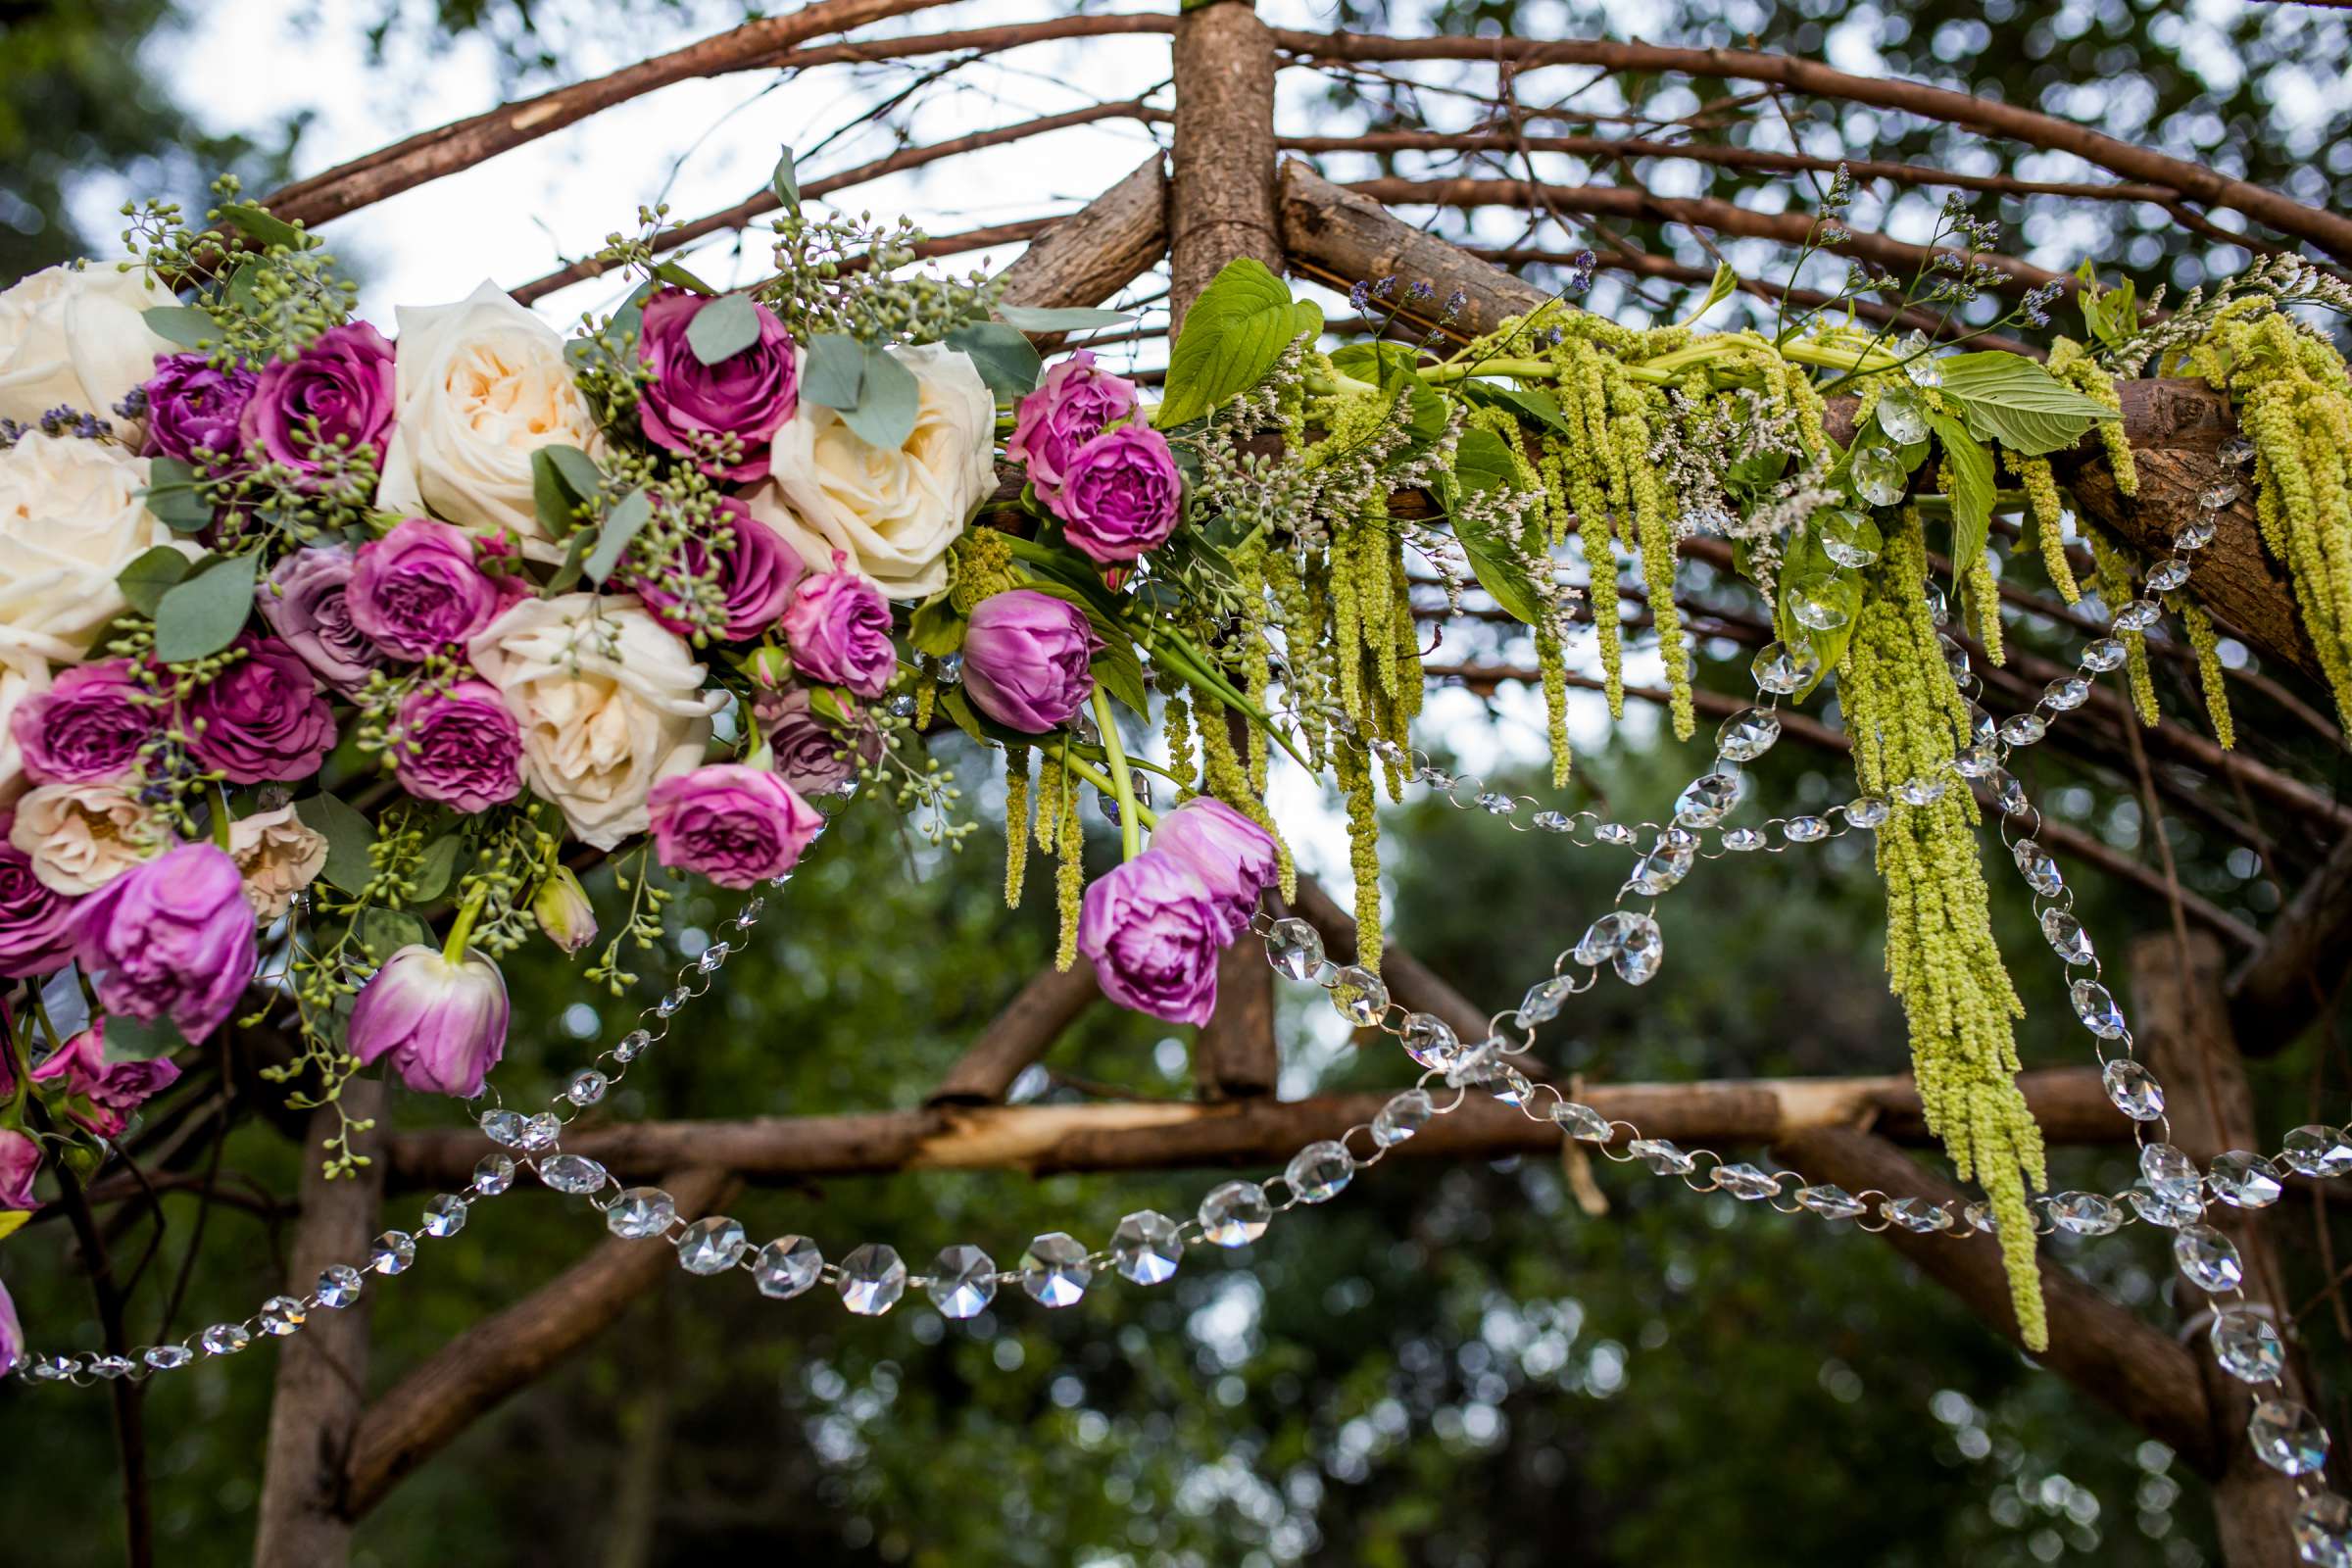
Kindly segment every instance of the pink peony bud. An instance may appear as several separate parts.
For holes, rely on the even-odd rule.
[[[1218,954],[1226,939],[1224,918],[1207,887],[1181,859],[1153,848],[1098,878],[1086,889],[1079,926],[1079,948],[1096,965],[1102,991],[1115,1004],[1171,1023],[1205,1024],[1216,1005]]]
[[[503,975],[491,959],[474,952],[452,963],[435,948],[413,945],[397,950],[359,993],[349,1021],[348,1048],[363,1065],[389,1056],[394,1070],[412,1090],[468,1098],[478,1094],[490,1068],[502,1057],[511,1010]]]
[[[1261,894],[1276,883],[1279,875],[1278,848],[1269,834],[1240,811],[1213,797],[1201,796],[1190,800],[1160,819],[1151,838],[1152,849],[1174,855],[1202,879],[1227,922],[1229,938],[1244,928]]]
[[[973,706],[998,722],[1028,734],[1046,733],[1066,724],[1088,701],[1095,687],[1090,662],[1103,645],[1081,610],[1067,602],[1032,589],[1013,589],[985,598],[972,612],[963,648],[965,689]]]

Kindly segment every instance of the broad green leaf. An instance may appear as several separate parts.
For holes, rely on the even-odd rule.
[[[722,295],[698,311],[686,329],[687,344],[699,362],[708,367],[717,364],[754,345],[760,338],[760,322],[758,307],[747,294],[733,293]]]
[[[321,793],[294,804],[298,818],[327,840],[328,852],[321,873],[331,885],[355,895],[364,890],[374,874],[369,853],[375,840],[375,828],[364,814],[334,795]]]
[[[944,591],[919,604],[909,616],[908,643],[913,650],[936,658],[959,652],[969,622],[956,611]]]
[[[166,592],[187,575],[191,564],[183,552],[169,546],[157,546],[143,553],[131,562],[118,574],[117,583],[125,600],[142,614],[152,617]]]
[[[303,231],[268,213],[265,209],[251,203],[229,203],[220,209],[220,218],[263,246],[280,245],[292,250],[305,249],[306,241]]]
[[[1066,308],[1043,308],[1003,305],[996,312],[1003,321],[1025,332],[1062,332],[1120,323],[1134,319],[1134,313],[1103,309]]]
[[[877,344],[864,345],[861,388],[856,407],[841,410],[843,419],[858,436],[879,450],[897,450],[912,434],[920,408],[920,385],[912,371]]]
[[[1951,562],[1955,573],[1965,572],[1984,554],[1989,535],[1989,521],[1997,488],[1992,454],[1962,423],[1949,415],[1930,410],[1929,418],[1935,433],[1945,449],[1953,522]]]
[[[191,572],[162,593],[155,612],[155,657],[168,664],[204,658],[226,648],[243,628],[253,608],[260,556],[252,552],[219,559]]]
[[[969,356],[995,397],[1015,401],[1035,389],[1043,369],[1042,359],[1021,328],[1002,321],[965,324],[948,332],[945,342]]]
[[[185,349],[200,349],[208,341],[218,343],[221,338],[220,328],[207,313],[195,308],[176,305],[151,308],[141,312],[144,323],[158,335]]]
[[[797,170],[797,162],[792,146],[784,145],[771,175],[771,188],[781,206],[789,213],[797,213],[801,205],[802,198]]]
[[[105,1059],[109,1062],[144,1061],[167,1056],[190,1042],[168,1016],[145,1020],[119,1013],[111,1013],[105,1018],[103,1034]]]
[[[628,493],[612,508],[600,528],[594,548],[584,557],[583,569],[588,579],[602,586],[615,568],[628,545],[651,517],[652,504],[648,492],[641,487]]]
[[[1509,541],[1489,524],[1464,514],[1458,504],[1462,497],[1507,487],[1516,479],[1517,467],[1506,445],[1491,431],[1473,426],[1462,431],[1445,500],[1454,533],[1479,583],[1515,618],[1532,625],[1541,622],[1544,610],[1533,576]]]
[[[593,501],[601,488],[603,475],[594,459],[581,449],[566,445],[556,444],[535,449],[535,455],[544,453],[577,502]]]
[[[1228,263],[1189,310],[1171,355],[1163,399],[1152,422],[1162,430],[1186,423],[1258,384],[1293,340],[1321,332],[1322,311],[1309,302],[1295,302],[1286,284],[1255,259],[1240,258]]]
[[[1139,714],[1149,716],[1151,711],[1142,664],[1133,647],[1123,640],[1107,643],[1092,662],[1091,670],[1098,684],[1113,699]]]
[[[440,898],[450,885],[456,870],[463,845],[460,835],[450,832],[428,844],[420,857],[408,902],[416,905],[426,905]]]
[[[844,334],[830,333],[814,335],[807,345],[807,356],[799,386],[801,398],[842,412],[856,407],[860,399],[865,364],[864,347],[855,338]]]
[[[2019,356],[1996,350],[1956,355],[1936,362],[1943,379],[1939,390],[1945,403],[1957,406],[1973,434],[2025,456],[2040,456],[2073,445],[2099,419],[2114,417],[2113,411],[2059,381],[2040,366]]]
[[[956,727],[976,742],[986,743],[990,738],[981,726],[979,714],[971,708],[961,686],[946,688],[939,696],[938,707]]]
[[[180,459],[159,457],[150,461],[150,484],[143,496],[149,511],[176,533],[194,533],[210,525],[213,520],[212,508],[193,466]]]
[[[415,914],[371,906],[362,911],[355,921],[355,935],[370,960],[379,966],[401,948],[409,946],[434,946],[432,932],[425,922]]]
[[[556,454],[568,451],[586,462],[586,455],[568,447],[544,447],[533,450],[530,458],[535,514],[544,532],[551,538],[564,538],[578,527],[578,505],[596,493],[594,487],[583,497],[571,483]],[[595,472],[592,461],[588,471]]]
[[[598,529],[582,527],[575,530],[568,539],[564,557],[542,592],[542,598],[551,598],[573,591],[584,576],[586,555],[596,540]]]
[[[716,296],[719,291],[674,260],[666,260],[653,267],[654,277],[689,291],[707,296]]]
[[[1456,390],[1472,403],[1509,408],[1525,419],[1539,423],[1561,435],[1574,437],[1577,433],[1571,426],[1555,398],[1548,392],[1503,386],[1493,382],[1471,379],[1460,383]]]

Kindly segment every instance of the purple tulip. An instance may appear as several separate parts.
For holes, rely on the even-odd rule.
[[[33,1211],[43,1206],[33,1192],[34,1179],[42,1163],[41,1144],[27,1134],[12,1129],[0,1129],[0,1211]]]
[[[149,1021],[168,1015],[189,1042],[201,1041],[230,1015],[253,973],[257,951],[255,923],[235,861],[210,842],[183,845],[132,867],[79,902],[71,923],[75,959],[92,978],[103,1012]]]
[[[1063,520],[1065,537],[1076,548],[1102,565],[1122,564],[1166,541],[1181,514],[1182,481],[1166,440],[1155,430],[1130,423],[1096,436],[1071,457],[1060,490],[1047,501],[1051,510]]]
[[[865,698],[879,697],[897,670],[897,651],[891,639],[892,619],[888,602],[872,581],[852,571],[837,569],[804,577],[789,594],[781,624],[801,675],[821,683],[840,685]],[[836,568],[845,558],[836,551]]]
[[[73,1037],[31,1071],[32,1081],[60,1086],[67,1095],[88,1101],[88,1112],[73,1111],[75,1120],[101,1137],[116,1137],[123,1130],[129,1115],[148,1100],[179,1080],[180,1069],[167,1057],[139,1060],[109,1061],[105,1055],[104,1020]]]
[[[476,536],[452,525],[419,516],[400,521],[381,538],[359,546],[347,592],[352,623],[388,653],[406,660],[420,660],[452,644],[466,642],[522,591],[518,578],[494,579],[476,568]]]
[[[407,697],[400,707],[393,752],[396,779],[410,796],[471,814],[514,801],[521,794],[523,746],[519,726],[499,691],[485,681],[467,678],[440,691],[418,690]]]
[[[1029,479],[1041,497],[1050,501],[1060,489],[1072,457],[1110,423],[1134,414],[1140,401],[1135,383],[1097,369],[1092,352],[1081,350],[1050,368],[1038,388],[1020,400],[1014,429],[1006,448],[1008,458],[1025,464]]]
[[[806,571],[799,553],[777,530],[756,519],[744,502],[730,495],[716,499],[716,529],[710,538],[690,538],[682,551],[679,568],[685,578],[700,581],[714,576],[720,594],[718,639],[729,643],[750,640],[775,623],[783,612],[791,589]],[[638,577],[631,583],[650,615],[680,636],[692,636],[700,627],[677,612],[683,594],[659,575]]]
[[[50,888],[34,874],[31,858],[6,841],[7,813],[0,813],[0,976],[15,978],[42,975],[64,967],[74,953],[70,922],[79,900]]]
[[[753,343],[714,364],[705,365],[688,342],[688,329],[695,318],[715,300],[679,289],[662,289],[643,306],[639,354],[654,374],[641,393],[639,413],[644,433],[656,446],[691,457],[711,478],[749,482],[769,476],[771,437],[797,411],[798,366],[794,341],[776,316],[763,305],[752,304],[760,327]],[[717,463],[709,458],[716,437],[736,437],[741,455],[732,463]]]
[[[269,459],[307,477],[316,476],[331,451],[370,447],[379,466],[397,415],[394,348],[368,322],[352,322],[325,330],[292,361],[274,361],[261,370],[239,422],[245,442],[259,444]]]
[[[49,689],[22,702],[12,716],[11,727],[27,775],[34,784],[113,782],[130,769],[142,746],[158,734],[161,706],[140,683],[130,662],[118,660],[61,669]]]
[[[317,692],[317,681],[308,663],[286,644],[242,633],[232,647],[245,655],[191,691],[180,707],[191,735],[189,751],[199,763],[237,784],[299,781],[316,772],[337,739],[330,705]]]
[[[489,1070],[502,1056],[511,1012],[504,977],[493,960],[475,952],[453,963],[434,948],[413,945],[396,950],[362,990],[354,1003],[347,1033],[349,1051],[364,1066],[388,1056],[397,1075],[412,1089],[468,1099],[478,1094]]]
[[[1279,879],[1278,846],[1266,831],[1236,808],[1212,797],[1199,795],[1161,818],[1152,835],[1151,847],[1179,858],[1201,879],[1226,921],[1228,941],[1244,929],[1261,895]]]
[[[804,796],[828,794],[856,775],[861,762],[878,761],[882,752],[881,735],[871,718],[858,712],[850,735],[812,710],[810,693],[805,688],[794,686],[778,691],[760,693],[755,703],[755,715],[772,752],[774,769],[788,785]]]
[[[1118,1004],[1172,1023],[1203,1024],[1209,1019],[1216,1003],[1218,955],[1225,939],[1225,922],[1207,887],[1183,861],[1158,850],[1149,850],[1094,881],[1086,890],[1079,924],[1078,948],[1096,964],[1102,992]]]
[[[721,887],[744,890],[788,873],[822,826],[822,818],[775,773],[739,764],[714,764],[659,782],[648,800],[656,856],[665,867],[703,875]]]
[[[990,718],[1023,733],[1046,733],[1066,724],[1086,704],[1095,687],[1090,662],[1103,645],[1081,610],[1065,601],[1032,589],[1014,589],[984,599],[971,613],[963,647],[965,689],[974,705]]]
[[[183,353],[155,356],[156,374],[144,383],[148,413],[147,454],[195,463],[200,452],[212,454],[215,460],[234,460],[241,452],[240,419],[259,380],[255,372],[242,364],[217,368],[208,354]]]
[[[347,590],[357,563],[354,547],[346,543],[305,547],[282,560],[255,599],[264,620],[319,677],[342,691],[353,692],[366,685],[370,672],[385,662],[385,652],[355,625]]]
[[[24,1357],[25,1348],[22,1326],[16,1307],[4,1284],[0,1284],[0,1375],[4,1375],[15,1368]]]

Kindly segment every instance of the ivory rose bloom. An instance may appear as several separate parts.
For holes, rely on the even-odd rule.
[[[470,659],[479,674],[499,691],[522,730],[524,778],[532,792],[560,807],[574,836],[599,849],[610,849],[649,826],[647,796],[656,782],[698,767],[711,732],[710,716],[728,700],[723,693],[703,690],[705,673],[684,641],[659,624],[634,597],[578,594],[517,602],[471,640]]]
[[[946,586],[945,551],[994,489],[994,400],[968,356],[941,344],[888,349],[918,379],[919,407],[913,431],[897,451],[878,450],[854,433],[836,411],[806,401],[775,435],[771,457],[773,481],[750,498],[754,515],[780,528],[805,563],[826,562],[836,549],[893,599],[919,600]]]
[[[149,465],[114,444],[33,431],[0,454],[0,656],[22,653],[68,664],[84,659],[98,630],[127,607],[115,579],[130,562],[153,547],[170,545],[193,560],[201,553],[193,543],[181,542],[149,511],[141,494],[149,481]]]
[[[245,900],[265,922],[285,915],[295,895],[309,886],[323,868],[329,849],[325,837],[300,820],[290,805],[241,817],[230,825],[228,852],[241,875]]]
[[[539,527],[532,492],[531,453],[549,444],[598,450],[597,426],[574,384],[559,333],[487,280],[465,300],[445,306],[397,308],[397,425],[384,462],[376,504],[384,511],[431,514],[482,534],[514,529],[534,559],[557,560],[562,552]]]
[[[78,269],[61,265],[31,274],[0,294],[0,416],[30,423],[60,405],[108,418],[115,404],[154,374],[156,355],[172,353],[173,346],[146,326],[141,312],[177,303],[172,296],[152,286],[141,271],[121,271],[112,265],[94,264]]]
[[[10,833],[10,844],[29,858],[34,875],[45,887],[72,897],[91,893],[170,846],[170,835],[135,796],[115,784],[58,784],[36,787],[19,800]]]

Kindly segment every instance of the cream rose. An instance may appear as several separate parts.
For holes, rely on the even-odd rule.
[[[31,274],[0,294],[0,416],[31,424],[49,410],[63,405],[109,419],[115,404],[154,373],[154,356],[174,352],[174,346],[148,328],[140,314],[146,309],[173,305],[177,301],[152,285],[142,271],[123,271],[111,265],[92,264],[84,267],[59,266]]]
[[[149,482],[149,465],[111,443],[34,432],[0,453],[0,658],[28,653],[55,662],[76,662],[86,656],[96,631],[127,607],[115,581],[125,565],[152,547],[169,545],[194,560],[199,548],[178,540],[148,509],[141,493]]]
[[[228,852],[243,878],[243,892],[249,905],[263,921],[274,920],[288,912],[294,895],[307,888],[322,869],[329,850],[325,837],[301,821],[290,805],[239,818],[230,825]]]
[[[723,693],[704,690],[705,671],[684,641],[655,622],[634,597],[579,594],[517,602],[472,639],[469,656],[477,671],[500,690],[523,733],[525,781],[534,793],[560,807],[575,837],[606,850],[649,826],[647,796],[656,782],[699,766],[711,732],[710,716],[728,700]]]
[[[537,524],[530,454],[545,445],[570,445],[594,452],[602,444],[587,405],[577,390],[558,332],[487,280],[466,300],[448,306],[396,308],[397,426],[385,456],[377,497],[379,509],[431,514],[480,533],[515,530],[534,559],[553,561],[562,553]]]
[[[18,802],[10,838],[12,845],[30,858],[32,872],[42,884],[64,895],[78,896],[93,892],[132,866],[170,847],[171,837],[152,811],[122,786],[56,784],[32,788]]]
[[[48,689],[52,676],[48,662],[36,655],[0,648],[0,807],[15,798],[24,787],[21,748],[15,736],[13,720],[22,702]]]
[[[795,416],[776,432],[772,445],[772,481],[748,498],[753,514],[783,532],[811,570],[825,570],[836,549],[893,599],[921,599],[946,586],[945,552],[994,489],[994,399],[968,355],[935,344],[887,350],[916,376],[921,397],[914,429],[898,451],[877,450],[852,431],[837,412],[802,399]]]

